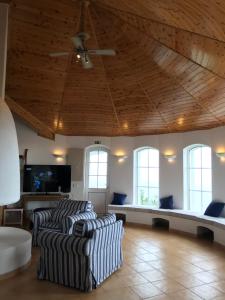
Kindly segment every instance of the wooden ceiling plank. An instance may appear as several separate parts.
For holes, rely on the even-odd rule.
[[[195,60],[184,54],[180,51],[178,51],[177,47],[172,47],[170,46],[166,43],[161,40],[157,39],[156,37],[151,34],[148,34],[152,39],[166,47],[172,51],[173,51],[184,57],[197,65],[202,67],[213,74],[219,77],[220,78],[225,79],[225,74],[221,75],[209,68]],[[142,33],[147,34],[145,30],[141,29],[140,27],[136,27],[135,24],[129,21],[129,18],[125,21],[135,28],[141,31]],[[120,16],[122,15],[118,15],[110,10],[108,11],[113,14],[115,17],[120,18],[124,21],[123,17]],[[213,39],[214,40],[217,42],[223,43],[223,44],[225,48],[225,43],[224,41],[220,41]],[[197,33],[189,32],[192,34],[198,35]],[[208,36],[204,37],[210,39],[210,37],[206,37]],[[135,17],[141,17],[136,15]],[[178,29],[181,31],[182,31],[182,29]],[[152,20],[152,22],[156,22],[154,21]],[[225,56],[225,52],[224,50],[224,54]],[[125,12],[128,13],[129,15],[129,12]],[[104,5],[101,6],[104,7]],[[114,9],[117,10],[119,9]],[[221,60],[220,63],[221,65]],[[165,23],[164,25],[166,25]],[[183,31],[185,31],[184,29]],[[176,36],[176,33],[175,34]],[[176,43],[175,44],[176,46]]]
[[[225,4],[223,0],[219,1],[206,2],[199,0],[181,0],[165,1],[161,0],[157,1],[153,0],[140,0],[135,2],[132,0],[125,0],[121,1],[115,0],[101,0],[96,4],[104,6],[108,9],[113,9],[120,13],[128,13],[131,17],[137,16],[137,17],[153,21],[163,25],[169,26],[179,30],[181,29],[189,32],[198,34],[201,36],[206,36],[215,40],[219,40],[225,41],[225,35],[224,16]],[[220,11],[222,7],[224,11]]]

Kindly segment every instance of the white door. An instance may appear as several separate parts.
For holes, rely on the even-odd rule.
[[[107,207],[108,183],[108,172],[109,150],[102,146],[94,146],[90,147],[86,150],[85,177],[85,185],[86,199],[90,200],[94,207],[95,212],[99,214],[103,214],[107,211]]]

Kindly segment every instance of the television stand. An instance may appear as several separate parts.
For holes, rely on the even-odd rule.
[[[67,194],[62,194],[56,193],[58,194],[27,194],[21,195],[21,204],[24,209],[26,205],[26,203],[31,202],[38,201],[36,202],[45,201],[59,201],[64,200],[69,198],[69,195]]]

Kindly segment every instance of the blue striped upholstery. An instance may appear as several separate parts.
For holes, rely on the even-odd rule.
[[[40,257],[38,269],[38,279],[47,280],[70,287],[79,289],[86,292],[90,291],[101,283],[122,265],[123,258],[122,253],[122,246],[123,228],[122,221],[118,221],[111,224],[94,230],[92,238],[81,237],[48,231],[43,231],[39,234],[38,241],[40,248]]]
[[[73,234],[77,236],[83,237],[87,237],[92,236],[92,234],[93,230],[106,226],[112,224],[116,222],[116,215],[114,214],[110,214],[110,213],[100,218],[96,219],[88,220],[90,219],[84,219],[76,222],[75,226],[73,228]]]
[[[93,211],[89,211],[81,213],[72,216],[68,216],[68,217],[63,219],[62,226],[62,232],[65,233],[72,234],[74,230],[73,231],[74,225],[75,224],[80,220],[87,219],[96,219],[97,216],[95,212]],[[69,227],[69,231],[68,229]]]
[[[90,201],[63,200],[58,202],[58,206],[56,208],[47,210],[40,211],[33,213],[33,228],[32,235],[33,239],[32,240],[33,246],[37,246],[37,237],[40,230],[47,229],[58,231],[65,233],[72,233],[73,229],[73,225],[75,224],[76,220],[72,221],[69,218],[73,216],[78,216],[80,213],[82,218],[88,217],[91,218],[96,218],[96,214],[87,215],[83,215],[85,213],[91,213],[93,207]],[[49,227],[46,226],[49,225]]]

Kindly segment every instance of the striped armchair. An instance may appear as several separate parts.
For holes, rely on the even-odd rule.
[[[93,209],[92,205],[90,201],[65,200],[61,200],[63,201],[59,201],[58,206],[55,208],[45,210],[36,212],[34,212],[32,217],[33,221],[32,242],[33,246],[37,246],[37,239],[39,232],[48,229],[57,232],[68,234],[72,234],[74,224],[78,221],[82,219],[95,219],[96,215]]]
[[[104,218],[93,220],[84,220],[78,221],[75,225],[74,231],[72,235],[67,235],[49,231],[44,231],[39,234],[38,241],[40,248],[40,257],[38,269],[38,278],[42,280],[47,280],[83,291],[88,292],[99,285],[114,272],[121,267],[123,259],[122,256],[122,248],[123,228],[122,221],[116,221],[115,215],[111,214]]]

